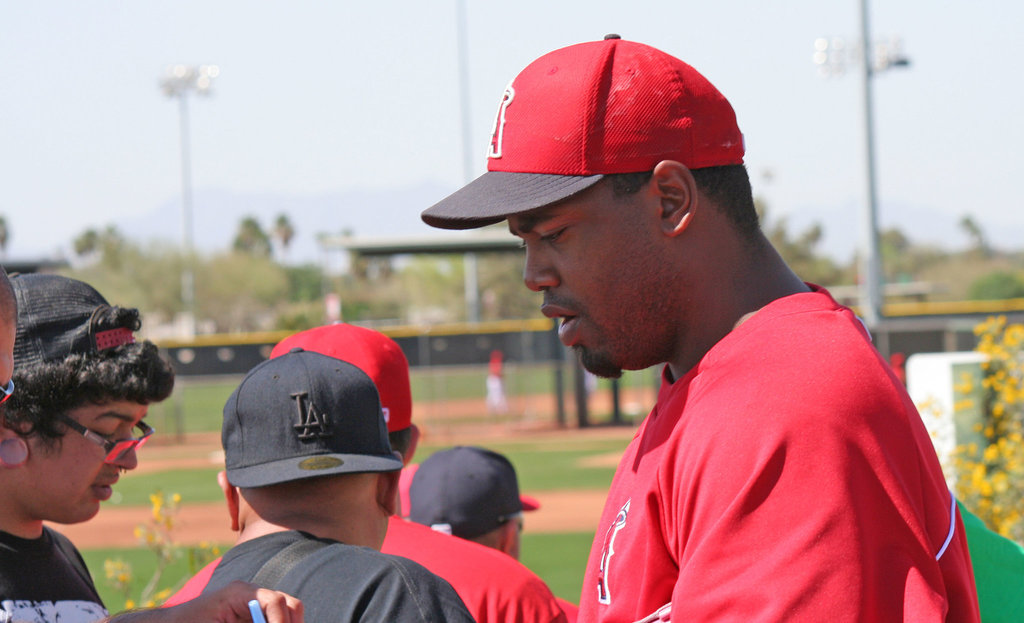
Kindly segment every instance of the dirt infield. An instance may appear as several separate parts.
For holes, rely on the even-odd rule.
[[[526,530],[536,533],[591,531],[595,529],[603,504],[605,492],[601,491],[571,490],[554,490],[529,493],[541,503],[541,508],[526,515]],[[93,520],[80,524],[54,526],[80,548],[87,549],[106,547],[133,547],[139,544],[133,534],[135,526],[150,520],[151,510],[145,507],[119,507],[106,504]],[[124,477],[131,478],[169,469],[196,468],[223,465],[218,434],[191,435],[183,444],[151,444],[144,449],[145,457],[137,469]],[[197,545],[201,543],[232,543],[236,535],[230,530],[229,519],[224,503],[186,503],[178,511],[174,533],[175,541],[183,545]],[[619,437],[631,435],[631,429],[542,430],[512,430],[503,427],[492,434],[505,440],[520,436],[534,440],[541,440],[566,436]],[[452,437],[448,431],[431,436],[427,430],[427,438],[434,442],[456,443],[467,440]],[[589,464],[601,463],[615,465],[618,453],[587,458]],[[472,432],[474,442],[481,442],[481,430]]]

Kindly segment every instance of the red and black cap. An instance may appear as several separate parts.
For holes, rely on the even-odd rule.
[[[546,54],[527,66],[505,89],[494,123],[488,153],[488,172],[422,213],[422,218],[428,225],[448,229],[470,229],[499,222],[511,215],[543,207],[587,189],[608,174],[650,171],[662,160],[675,160],[692,169],[743,163],[744,146],[733,108],[722,94],[701,74],[684,62],[653,47],[608,35],[604,40],[573,45]]]

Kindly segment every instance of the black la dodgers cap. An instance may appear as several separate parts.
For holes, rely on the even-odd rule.
[[[251,370],[231,395],[224,408],[222,435],[227,478],[232,485],[249,488],[335,474],[398,471],[403,463],[392,453],[376,387],[370,377],[352,363],[297,348],[288,353],[261,363]]]

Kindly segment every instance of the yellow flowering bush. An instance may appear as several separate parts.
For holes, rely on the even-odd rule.
[[[976,380],[965,376],[954,389],[961,396],[975,394],[982,396],[982,415],[974,430],[981,441],[958,445],[956,459],[958,497],[995,531],[1020,543],[1024,543],[1024,421],[1024,324],[1007,324],[1005,317],[994,317],[977,326],[975,332],[979,339],[977,350],[988,358],[982,364],[981,391],[977,393]],[[977,405],[957,403],[957,410],[975,407]]]
[[[169,597],[175,589],[156,590],[165,571],[170,564],[184,556],[188,563],[189,577],[219,555],[220,549],[205,542],[196,547],[185,547],[175,542],[174,537],[177,516],[181,506],[181,496],[175,493],[168,497],[161,490],[149,495],[151,506],[151,516],[147,522],[137,525],[133,532],[138,542],[157,558],[154,572],[137,596],[133,597],[134,585],[131,565],[121,559],[107,559],[104,564],[105,574],[109,585],[125,597],[125,609],[158,606]]]

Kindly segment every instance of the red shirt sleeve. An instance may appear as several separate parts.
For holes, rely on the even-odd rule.
[[[200,595],[208,583],[221,558],[219,557],[207,565],[185,583],[185,585],[170,597],[161,607],[170,607],[175,606],[195,598]]]

